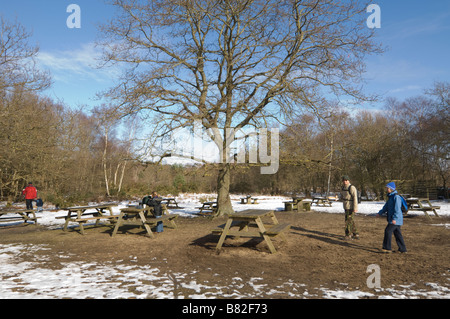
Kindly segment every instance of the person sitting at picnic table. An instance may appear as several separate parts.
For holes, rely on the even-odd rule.
[[[156,218],[160,218],[162,214],[161,198],[157,193],[156,191],[153,191],[151,196],[148,196],[144,197],[143,204],[153,207],[153,213]],[[158,222],[156,226],[156,232],[158,233],[163,232],[163,222]]]
[[[25,197],[26,205],[27,210],[32,210],[33,208],[32,202],[37,199],[37,189],[33,186],[32,182],[29,182],[27,187],[24,188],[22,192],[22,193]]]

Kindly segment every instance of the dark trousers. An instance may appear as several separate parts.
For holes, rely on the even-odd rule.
[[[26,199],[26,208],[29,209],[33,209],[33,204],[32,206],[33,199]]]
[[[405,252],[407,251],[406,247],[401,231],[401,226],[390,224],[386,226],[383,243],[383,247],[382,248],[386,250],[391,250],[392,235],[394,235],[397,244],[400,252]]]

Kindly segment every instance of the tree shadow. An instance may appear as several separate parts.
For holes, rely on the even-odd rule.
[[[373,253],[382,253],[379,249],[372,247],[365,246],[356,240],[347,241],[343,235],[339,235],[316,230],[312,230],[297,226],[292,226],[287,235],[295,235],[309,238],[329,244],[354,249],[361,250]],[[202,247],[211,250],[215,250],[220,237],[220,235],[214,234],[208,234],[194,240],[188,245]],[[232,236],[227,236],[227,239],[232,238],[231,242],[226,240],[222,246],[222,248],[227,247],[248,247],[253,248],[265,240],[262,238],[250,238],[244,242],[242,238],[238,240]],[[288,242],[293,239],[288,237]]]
[[[358,243],[358,241],[352,240],[349,241],[345,239],[345,236],[336,234],[328,233],[322,231],[312,230],[297,226],[293,226],[291,229],[291,233],[324,242],[329,244],[334,245],[355,249],[367,251],[373,253],[383,253],[380,250],[372,247],[368,247]]]
[[[228,236],[222,246],[222,248],[231,247],[242,247],[255,248],[256,246],[264,241],[264,239],[256,237],[252,238],[242,238],[238,239],[234,236]],[[189,245],[192,246],[197,246],[205,248],[209,250],[215,250],[219,240],[220,235],[214,234],[208,234],[192,241]],[[231,242],[227,240],[231,238]]]

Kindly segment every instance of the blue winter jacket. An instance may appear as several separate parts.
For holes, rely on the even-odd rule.
[[[378,213],[380,215],[387,212],[387,220],[390,225],[394,219],[395,220],[397,226],[403,225],[403,215],[401,207],[402,206],[402,202],[400,197],[397,193],[397,191],[388,194],[388,199],[384,206],[383,207]]]

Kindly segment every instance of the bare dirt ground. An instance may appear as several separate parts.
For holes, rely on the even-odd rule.
[[[78,231],[47,230],[44,226],[32,225],[0,228],[0,244],[22,243],[27,244],[44,244],[59,254],[66,253],[68,257],[63,261],[102,262],[127,259],[130,255],[138,256],[136,263],[140,265],[152,264],[168,273],[188,273],[195,277],[196,282],[210,285],[231,286],[228,297],[238,290],[241,296],[255,291],[255,286],[244,284],[256,277],[264,278],[264,286],[256,297],[267,298],[288,298],[302,296],[316,298],[323,298],[316,290],[321,287],[331,290],[360,291],[372,293],[374,298],[386,294],[385,290],[378,290],[367,287],[367,267],[373,263],[381,267],[381,288],[400,287],[413,284],[415,290],[430,290],[430,283],[435,283],[448,289],[450,285],[450,229],[435,224],[450,224],[450,218],[446,217],[428,219],[420,216],[406,217],[402,230],[408,250],[407,254],[393,253],[388,255],[380,252],[386,220],[370,216],[357,215],[356,221],[360,234],[360,240],[345,241],[343,236],[344,218],[343,214],[275,212],[279,222],[291,222],[291,228],[287,235],[287,243],[275,237],[274,242],[278,252],[271,255],[264,241],[245,238],[237,239],[227,238],[220,254],[214,250],[219,237],[211,233],[212,229],[225,222],[225,218],[177,218],[178,229],[167,228],[153,239],[146,237],[140,228],[131,228],[125,233],[120,231],[115,237],[111,237],[112,230],[110,226],[86,228],[86,235],[82,236]],[[180,285],[175,285],[176,295],[188,298],[188,292]],[[56,258],[47,262],[48,267],[59,267],[60,259]],[[295,292],[291,290],[289,283],[296,283]],[[236,277],[243,283],[237,289]],[[393,249],[397,249],[394,238]]]

